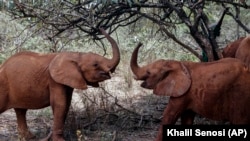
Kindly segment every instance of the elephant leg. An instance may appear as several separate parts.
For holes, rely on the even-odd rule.
[[[173,98],[170,98],[169,102],[163,113],[163,117],[161,123],[157,136],[156,140],[154,141],[162,141],[163,139],[163,127],[169,125],[174,125],[180,116],[183,111],[184,107],[184,106],[180,100],[176,99],[176,101],[174,100],[170,100]]]
[[[22,140],[24,138],[26,140],[31,139],[36,137],[28,130],[28,128],[26,120],[26,115],[27,109],[20,109],[16,108],[14,109],[16,114],[17,119],[18,129],[19,136]]]
[[[194,121],[195,115],[196,113],[190,110],[188,110],[184,111],[181,115],[181,124],[184,125],[192,125]]]
[[[59,85],[59,86],[51,88],[51,97],[50,101],[53,112],[54,117],[53,120],[54,124],[53,126],[52,137],[53,141],[65,141],[63,136],[64,126],[67,114],[68,113],[71,102],[72,95],[73,89],[62,86]]]
[[[172,125],[176,122],[178,118],[177,119],[176,115],[171,115],[170,112],[171,109],[167,107],[164,111],[162,121],[160,127],[158,131],[156,140],[154,141],[163,141],[163,127],[168,125]]]

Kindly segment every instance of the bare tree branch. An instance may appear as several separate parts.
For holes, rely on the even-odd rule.
[[[155,24],[163,26],[165,30],[166,36],[168,36],[183,47],[186,48],[185,43],[180,43],[181,39],[179,39],[166,29],[174,29],[175,25],[179,25],[186,26],[189,30],[190,37],[194,39],[208,58],[208,61],[212,61],[218,59],[215,50],[218,46],[213,34],[213,30],[209,26],[209,18],[203,10],[208,6],[213,4],[222,5],[222,7],[235,7],[236,11],[229,11],[227,14],[234,18],[237,23],[247,32],[249,33],[249,28],[238,18],[240,14],[239,12],[239,8],[245,9],[249,9],[250,7],[244,0],[239,1],[231,0],[190,0],[182,1],[158,0],[154,1],[142,0],[138,1],[124,0],[119,0],[95,1],[91,0],[81,1],[57,0],[40,6],[34,5],[28,2],[24,3],[14,0],[16,7],[12,10],[10,12],[15,19],[25,19],[29,18],[30,22],[45,29],[43,32],[47,32],[50,40],[56,37],[64,37],[75,35],[74,32],[81,31],[83,34],[79,36],[90,36],[96,40],[102,39],[97,36],[101,34],[98,29],[102,27],[111,33],[120,27],[128,26],[139,21],[146,19],[151,21]],[[197,55],[192,49],[188,50]],[[220,21],[223,22],[223,17]]]

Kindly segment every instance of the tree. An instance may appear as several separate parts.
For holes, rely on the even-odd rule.
[[[231,16],[245,32],[249,33],[250,29],[240,20],[241,10],[250,9],[250,5],[243,0],[164,0],[83,0],[85,1],[77,0],[55,0],[48,2],[45,0],[36,3],[25,0],[14,0],[15,8],[10,11],[14,18],[19,19],[29,19],[30,26],[34,26],[38,27],[37,30],[45,32],[46,35],[53,35],[48,37],[51,41],[56,37],[70,36],[75,35],[81,35],[81,33],[87,33],[83,35],[90,35],[95,39],[99,39],[97,35],[100,34],[98,28],[102,27],[109,30],[110,34],[120,27],[128,26],[132,24],[137,24],[142,20],[146,19],[152,21],[157,27],[162,34],[171,38],[176,42],[201,59],[201,61],[209,61],[218,60],[219,56],[216,51],[218,47],[216,37],[220,35],[220,31],[224,16],[227,15]],[[185,44],[182,39],[174,34],[174,31],[178,30],[175,26],[182,26],[187,28],[189,35],[199,46],[203,53],[203,57],[192,47]],[[211,19],[208,15],[216,11],[205,11],[208,6],[218,7],[223,11],[224,11],[220,19],[215,24],[211,24]],[[137,26],[143,26],[141,23]]]

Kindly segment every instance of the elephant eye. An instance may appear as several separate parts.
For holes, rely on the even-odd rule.
[[[163,78],[164,78],[168,76],[170,72],[168,71],[164,73],[163,74]]]
[[[98,63],[94,63],[93,65],[94,67],[98,67]]]
[[[150,71],[147,70],[146,72],[148,76],[149,75],[151,74]]]

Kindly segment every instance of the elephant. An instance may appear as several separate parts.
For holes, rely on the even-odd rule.
[[[224,58],[227,57],[237,58],[244,62],[244,63],[250,67],[250,36],[245,36],[247,37],[242,37],[227,45],[223,50],[222,54]]]
[[[246,36],[240,43],[238,49],[236,50],[235,57],[236,58],[240,59],[242,61],[247,65],[248,65],[249,68],[250,66],[250,36]]]
[[[241,42],[245,37],[240,37],[240,38],[230,43],[225,47],[223,49],[222,54],[223,58],[230,57],[235,58],[236,51],[237,51]]]
[[[156,140],[157,141],[162,141],[164,125],[175,125],[179,117],[182,125],[190,125],[194,124],[195,115],[199,114],[201,116],[213,120],[227,122],[231,124],[250,124],[250,113],[249,109],[250,105],[250,72],[248,67],[241,61],[235,58],[224,58],[217,61],[207,62],[198,62],[186,61],[168,60],[160,59],[140,67],[137,62],[139,48],[143,45],[139,43],[132,53],[130,63],[130,67],[134,75],[134,79],[142,82],[140,86],[146,89],[153,90],[153,94],[160,96],[169,96],[169,100],[167,105],[163,112],[163,116],[158,134]]]
[[[74,89],[80,89],[84,90],[89,87],[98,87],[100,82],[104,81],[111,78],[110,74],[114,72],[120,61],[120,51],[116,42],[104,29],[100,28],[101,33],[103,34],[112,46],[112,58],[108,58],[91,52],[86,53],[82,52],[70,52],[48,53],[43,54],[29,51],[17,53],[5,61],[0,67],[0,114],[7,110],[13,108],[16,113],[18,133],[21,138],[28,140],[36,137],[28,130],[26,118],[26,113],[28,109],[39,109],[51,106],[53,113],[53,120],[52,137],[53,141],[64,141],[65,139],[63,135],[65,120],[71,103],[72,95]]]

